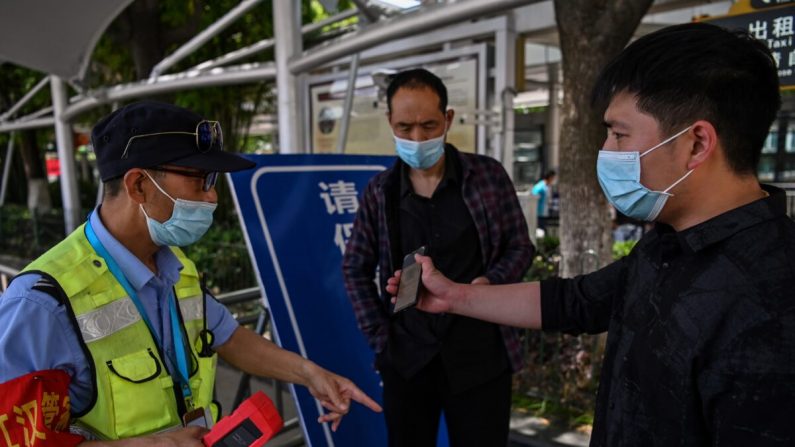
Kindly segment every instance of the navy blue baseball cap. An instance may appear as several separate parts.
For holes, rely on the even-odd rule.
[[[255,163],[240,156],[223,150],[223,135],[219,122],[207,120],[189,110],[170,104],[152,101],[140,101],[118,109],[97,123],[92,130],[91,140],[97,159],[98,168],[102,182],[123,176],[129,169],[154,167],[165,164],[193,168],[208,172],[230,172],[253,168]]]

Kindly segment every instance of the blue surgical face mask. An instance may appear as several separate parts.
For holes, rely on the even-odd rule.
[[[618,211],[627,216],[644,221],[652,221],[656,219],[669,197],[674,195],[668,192],[690,175],[694,171],[691,170],[663,191],[652,191],[640,183],[641,158],[646,155],[672,141],[689,130],[690,126],[642,153],[637,151],[633,152],[601,150],[598,155],[597,166],[597,173],[599,182],[607,199]]]
[[[173,202],[174,206],[171,217],[166,221],[162,223],[148,216],[142,205],[139,205],[146,218],[148,228],[152,241],[159,246],[187,246],[197,241],[204,235],[211,225],[213,220],[213,213],[218,204],[213,203],[172,198],[145,170],[144,172],[161,192]]]
[[[435,165],[444,153],[444,142],[446,134],[446,130],[440,137],[417,142],[417,141],[403,139],[393,135],[395,140],[397,155],[407,164],[413,168],[418,169],[427,169]]]

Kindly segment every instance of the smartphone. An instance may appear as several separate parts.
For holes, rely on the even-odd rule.
[[[422,275],[421,264],[417,263],[414,257],[416,253],[424,256],[426,247],[422,246],[416,250],[406,255],[403,260],[402,270],[397,297],[394,310],[395,313],[416,305],[421,288],[421,273]]]

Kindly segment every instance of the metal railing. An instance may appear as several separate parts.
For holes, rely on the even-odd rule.
[[[16,269],[0,264],[0,294],[6,290],[11,279],[20,272]]]
[[[787,207],[787,214],[791,217],[789,218],[795,219],[795,183],[772,183],[771,185],[782,189],[786,191]]]
[[[789,218],[795,219],[795,189],[786,189],[787,207],[787,214],[791,217]]]
[[[261,294],[258,287],[254,287],[218,295],[217,299],[230,310],[241,325],[253,326],[253,330],[259,335],[264,336],[269,332],[270,326],[270,311],[262,305]],[[250,382],[252,375],[247,373],[243,373],[239,382],[235,396],[233,407],[239,406],[242,401],[251,394],[251,389]],[[281,382],[273,380],[275,399],[275,405],[281,414],[283,411],[283,400],[281,395],[285,385]],[[256,302],[258,308],[253,312],[248,312],[244,311],[241,313],[235,312],[242,304]]]
[[[261,293],[259,287],[252,287],[221,294],[216,297],[222,304],[230,310],[240,325],[251,327],[259,335],[266,336],[270,329],[270,313],[261,300]],[[251,393],[251,384],[252,374],[242,373],[237,386],[232,408],[237,408]],[[285,387],[283,382],[272,379],[266,379],[273,386],[275,406],[280,414],[284,414],[284,405],[283,394]],[[18,269],[6,265],[0,264],[0,296],[5,291],[11,279],[19,273]],[[294,434],[293,430],[300,427],[298,418],[291,418],[285,422],[282,430],[276,437],[284,437]],[[303,439],[290,442],[283,445],[303,445]]]
[[[252,326],[256,333],[262,336],[266,336],[270,328],[270,311],[263,305],[262,296],[258,286],[217,295],[217,299],[230,310],[241,325]],[[252,392],[251,383],[252,375],[248,373],[242,373],[236,389],[232,407],[237,408]],[[273,387],[274,403],[279,414],[284,414],[284,407],[283,394],[285,387],[283,382],[272,379],[266,379]],[[276,438],[286,438],[294,434],[294,429],[300,429],[299,418],[292,418],[285,421],[282,429],[272,442],[276,442]],[[295,446],[304,445],[303,438],[301,437],[288,441],[285,445]],[[244,310],[252,308],[246,304],[256,303],[255,312]],[[244,311],[240,312],[241,307]]]

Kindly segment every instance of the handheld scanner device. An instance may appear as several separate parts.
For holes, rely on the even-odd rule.
[[[245,401],[230,415],[223,418],[213,426],[212,430],[202,438],[204,445],[208,447],[258,447],[263,445],[283,428],[283,421],[272,402],[263,392],[259,391]]]

